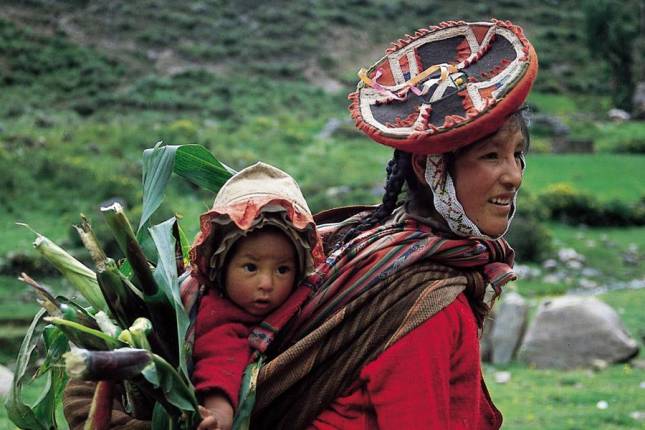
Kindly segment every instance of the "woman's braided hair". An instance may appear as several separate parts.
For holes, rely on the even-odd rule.
[[[389,217],[397,206],[404,183],[408,183],[409,188],[418,186],[411,166],[411,154],[399,150],[395,150],[392,158],[388,163],[386,169],[387,174],[382,203],[368,216],[359,223],[345,233],[337,245],[339,246],[348,242],[363,232],[370,229],[379,224]]]

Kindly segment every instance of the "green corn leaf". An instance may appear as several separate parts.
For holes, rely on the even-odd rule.
[[[168,300],[173,305],[175,317],[177,339],[185,339],[189,324],[189,319],[183,306],[179,292],[178,274],[177,273],[175,257],[175,240],[173,234],[173,228],[176,222],[176,218],[172,218],[162,223],[157,225],[149,229],[150,234],[156,246],[159,259],[154,274],[155,279],[160,289],[162,289]],[[186,365],[187,361],[186,352],[182,346],[178,344],[179,364],[181,369],[187,380],[189,379]]]
[[[114,349],[126,346],[125,344],[114,338],[98,330],[90,328],[76,322],[56,317],[45,317],[44,319],[60,328],[67,334],[69,332],[74,333],[77,337],[78,347],[88,347],[98,349]]]
[[[155,403],[152,416],[151,427],[156,430],[173,430],[177,428],[175,421],[160,403]]]
[[[53,367],[45,374],[46,382],[40,396],[33,406],[34,413],[45,420],[52,429],[58,429],[59,427],[56,422],[56,417],[57,409],[62,407],[62,394],[67,381],[66,375],[64,371],[61,367]]]
[[[151,383],[156,388],[160,388],[169,403],[177,408],[183,413],[187,413],[191,415],[197,414],[198,409],[198,405],[193,387],[165,360],[156,354],[152,354],[154,366],[146,366],[141,373],[147,381]]]
[[[164,197],[165,189],[173,171],[184,178],[202,188],[216,193],[226,181],[237,172],[219,161],[202,145],[183,145],[179,146],[173,145],[162,146],[159,142],[155,147],[144,151],[143,160],[143,210],[138,229],[138,236],[140,240],[143,227],[161,204]]]
[[[264,361],[264,357],[260,356],[258,360],[248,364],[244,372],[241,384],[239,405],[235,415],[232,427],[233,430],[249,430],[251,417],[255,403],[257,382],[257,378]]]
[[[191,247],[191,242],[188,238],[185,232],[181,227],[181,226],[178,220],[177,224],[178,234],[180,242],[182,254],[184,259],[184,266],[186,267],[189,263],[189,254]]]
[[[221,187],[236,171],[217,160],[203,145],[183,145],[178,147],[175,161],[174,172],[200,187],[213,192],[217,193]]]
[[[62,355],[69,350],[69,341],[63,332],[58,328],[53,325],[49,325],[44,328],[42,335],[47,353],[44,362],[39,368],[37,374],[41,375],[45,373],[49,370],[62,359]]]
[[[51,422],[38,414],[38,412],[24,402],[22,398],[22,390],[31,356],[36,346],[38,339],[34,334],[38,325],[46,315],[46,310],[40,309],[34,318],[22,342],[17,359],[14,377],[5,405],[10,420],[17,426],[22,429],[31,430],[48,430],[54,428]],[[45,393],[49,392],[48,388]]]
[[[162,142],[158,142],[154,148],[145,150],[143,156],[143,210],[138,229],[140,231],[150,217],[162,203],[166,186],[172,173],[175,161],[175,152],[179,146],[161,146]]]

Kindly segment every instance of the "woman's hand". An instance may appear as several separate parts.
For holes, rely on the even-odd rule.
[[[226,397],[227,396],[216,394],[207,397],[204,402],[204,406],[200,406],[199,409],[200,414],[203,420],[202,421],[197,428],[197,430],[230,430],[232,426],[233,416],[233,408]]]

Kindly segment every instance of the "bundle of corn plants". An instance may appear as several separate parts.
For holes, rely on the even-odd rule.
[[[188,243],[176,219],[172,218],[158,225],[149,226],[150,217],[161,204],[166,186],[173,172],[203,188],[215,193],[234,172],[218,161],[203,147],[198,145],[164,146],[158,144],[143,154],[143,212],[136,233],[121,206],[117,203],[100,209],[125,258],[119,261],[106,255],[96,238],[88,221],[83,217],[76,229],[95,266],[95,270],[90,269],[46,237],[36,233],[35,247],[81,295],[88,304],[83,305],[61,295],[56,295],[23,272],[20,279],[33,289],[42,308],[35,316],[22,343],[17,360],[15,377],[6,404],[9,417],[20,429],[39,430],[57,429],[56,416],[68,378],[97,381],[86,429],[109,428],[115,384],[121,384],[126,392],[124,408],[129,411],[141,410],[142,403],[152,410],[152,424],[155,429],[192,429],[199,421],[198,406],[187,368],[187,353],[183,343],[190,322],[179,297],[179,286],[187,259]],[[42,392],[35,404],[27,405],[22,396],[22,388],[38,377],[47,379]],[[154,242],[154,255],[146,255],[140,243],[149,238]],[[32,373],[30,363],[42,358],[42,363]],[[35,357],[38,344],[43,345],[44,357]]]

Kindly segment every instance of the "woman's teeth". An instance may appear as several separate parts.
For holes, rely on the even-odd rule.
[[[491,199],[490,202],[497,205],[505,205],[503,206],[510,204],[511,200],[509,199],[505,199],[493,198],[495,199]]]

